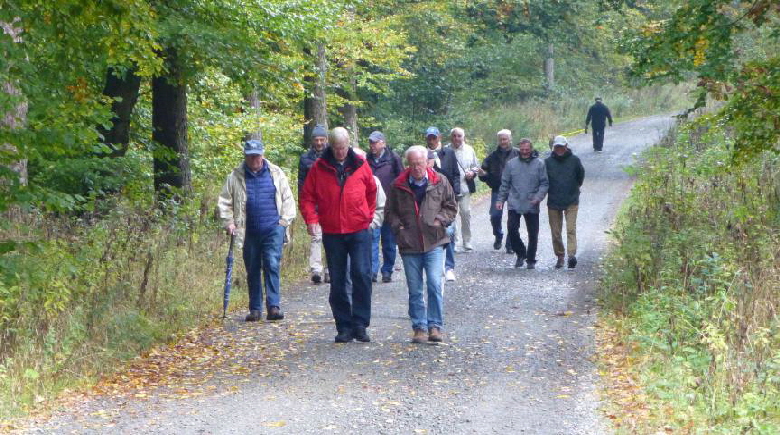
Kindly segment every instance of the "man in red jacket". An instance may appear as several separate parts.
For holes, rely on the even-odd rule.
[[[350,342],[353,338],[362,342],[371,341],[366,329],[370,325],[372,284],[371,279],[371,257],[372,237],[369,229],[376,206],[376,195],[377,187],[370,167],[364,158],[351,150],[349,133],[344,127],[336,127],[331,131],[329,139],[330,146],[314,164],[307,175],[299,200],[301,212],[311,235],[321,229],[331,279],[329,300],[338,333],[334,342],[341,343]],[[347,270],[349,270],[352,283],[352,293],[351,298],[346,286]]]

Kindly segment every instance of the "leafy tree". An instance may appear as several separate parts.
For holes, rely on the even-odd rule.
[[[677,4],[669,19],[651,22],[628,37],[623,48],[636,59],[632,69],[634,76],[650,82],[665,80],[680,82],[689,79],[692,75],[698,78],[700,97],[696,107],[704,106],[707,96],[727,102],[716,116],[736,129],[735,153],[749,156],[767,149],[777,151],[780,138],[780,57],[777,46],[780,35],[780,4],[771,0],[742,1],[712,0],[693,0]],[[760,53],[740,47],[740,40],[748,36],[753,47],[757,39],[761,46],[773,47],[768,51]]]

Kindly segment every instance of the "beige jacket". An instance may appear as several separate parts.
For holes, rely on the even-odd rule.
[[[219,215],[225,228],[232,224],[236,225],[235,240],[238,249],[242,247],[245,235],[246,215],[246,198],[245,165],[243,162],[229,174],[218,198],[218,207]],[[288,178],[281,168],[265,160],[269,167],[273,183],[276,188],[275,201],[280,218],[279,225],[288,228],[296,216],[296,206],[292,192],[290,188]]]
[[[383,223],[384,217],[384,210],[386,202],[386,195],[381,185],[381,183],[378,177],[374,176],[375,182],[377,186],[377,195],[376,207],[371,224],[370,223],[369,229],[375,229],[381,227]]]

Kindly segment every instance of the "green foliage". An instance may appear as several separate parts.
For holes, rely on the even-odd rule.
[[[624,50],[635,58],[631,73],[645,82],[663,80],[684,81],[695,75],[702,93],[696,108],[705,104],[705,94],[725,102],[721,115],[736,131],[735,153],[753,156],[769,149],[780,153],[780,111],[780,59],[778,49],[780,34],[777,30],[780,22],[780,5],[770,0],[759,0],[752,2],[735,2],[727,0],[696,0],[676,3],[669,19],[655,21],[634,30],[628,30],[624,43]]]
[[[719,122],[719,116],[709,116],[685,126],[662,147],[655,148],[644,154],[632,195],[611,235],[616,243],[605,264],[604,296],[608,317],[624,317],[629,342],[638,344],[635,357],[642,362],[635,369],[649,398],[653,416],[642,431],[651,432],[668,427],[677,432],[689,427],[706,427],[712,433],[776,433],[780,428],[780,366],[776,365],[780,349],[780,324],[775,312],[780,303],[775,290],[780,286],[777,250],[780,234],[780,159],[769,151],[741,161],[738,169],[727,164],[732,155],[733,138]]]

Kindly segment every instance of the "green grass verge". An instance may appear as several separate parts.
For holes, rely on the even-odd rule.
[[[626,395],[619,387],[606,390],[613,402],[607,413],[618,422],[618,433],[780,433],[780,293],[780,198],[780,156],[767,153],[751,160],[732,160],[733,145],[726,129],[702,119],[684,127],[661,146],[649,150],[644,156],[635,187],[611,235],[615,243],[604,265],[602,324],[620,337],[600,352],[608,386],[620,385],[619,377],[628,376],[639,382],[642,412],[626,408]],[[615,375],[616,360],[626,362]],[[616,357],[615,348],[620,347],[624,357]]]

